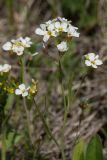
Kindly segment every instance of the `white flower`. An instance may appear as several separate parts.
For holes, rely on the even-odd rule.
[[[27,48],[28,48],[32,45],[31,38],[27,37],[23,38],[24,37],[20,37],[18,40],[20,41],[18,42],[21,42],[24,47]]]
[[[24,49],[30,47],[32,44],[31,39],[28,37],[22,38],[24,37],[21,37],[15,40],[13,39],[12,38],[11,42],[8,42],[3,45],[3,49],[6,51],[12,51],[18,55],[19,56],[23,54],[24,53]]]
[[[2,46],[3,50],[8,51],[10,51],[12,48],[12,43],[11,42],[7,42]]]
[[[11,65],[7,64],[4,64],[3,69],[4,67],[3,71],[4,69],[4,72],[9,72],[11,69]]]
[[[41,35],[43,35],[41,36],[45,35],[46,29],[46,24],[41,24],[39,29],[38,27],[35,31],[36,34]]]
[[[25,84],[20,84],[18,88],[18,89],[15,90],[15,94],[18,95],[22,95],[22,97],[24,97],[28,96],[28,90],[31,88],[29,87],[26,88]]]
[[[95,55],[95,53],[87,53],[89,54],[85,55],[86,60],[85,61],[86,66],[92,66],[93,68],[97,68],[98,65],[102,65],[103,64],[102,60],[99,59],[99,55]]]
[[[47,30],[44,35],[43,40],[45,42],[47,42],[50,37],[56,37],[57,35],[55,30],[54,29],[54,24],[52,23],[53,24],[49,24],[47,28]]]
[[[44,27],[43,29],[41,26],[41,28],[37,28],[35,31],[36,34],[40,35],[44,35],[46,31]]]
[[[68,32],[67,30],[68,34],[68,37],[79,37],[80,32],[79,34],[77,31],[78,28],[73,26],[70,24],[68,28]]]
[[[61,42],[61,43],[57,45],[57,47],[60,52],[64,52],[68,50],[67,43],[65,41]]]
[[[45,24],[40,25],[40,28],[37,28],[35,31],[36,34],[44,36],[43,37],[43,41],[46,42],[50,39],[49,38],[53,36],[54,37],[58,36],[57,35],[54,29],[54,24],[50,24],[50,22],[47,27]]]
[[[3,64],[5,65],[0,65],[0,73],[5,73],[10,71],[11,69],[11,65],[7,64]]]
[[[15,44],[13,44],[12,51],[15,52],[18,56],[23,55],[24,49],[24,47],[19,45],[19,46]]]
[[[69,25],[65,22],[55,22],[55,28],[57,32],[67,32],[67,25]]]

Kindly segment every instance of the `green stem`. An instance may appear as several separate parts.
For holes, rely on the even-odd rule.
[[[6,137],[5,134],[6,136],[5,130],[5,128],[2,134],[2,160],[6,160],[6,142],[5,141]]]
[[[14,15],[13,6],[14,0],[5,0],[6,7],[9,21],[10,24],[13,28],[14,20]]]
[[[64,137],[64,133],[66,124],[67,114],[66,109],[67,111],[66,103],[66,99],[65,98],[63,85],[62,80],[62,75],[63,73],[60,59],[60,53],[59,55],[59,81],[61,84],[61,88],[64,102],[64,118],[63,125],[61,131],[61,145],[62,155],[62,159],[65,160],[66,160],[65,154],[64,151],[64,140],[65,142]]]
[[[32,137],[32,136],[30,124],[30,117],[29,112],[27,108],[26,100],[27,99],[23,98],[23,102],[26,115],[27,120],[27,124],[29,136],[31,143],[33,146]],[[25,61],[24,57],[22,57],[21,62],[21,75],[22,83],[25,83]]]
[[[21,62],[21,80],[23,84],[25,81],[25,61],[24,57],[22,57]]]
[[[31,143],[31,145],[33,145],[32,136],[30,124],[30,119],[29,112],[27,108],[26,100],[27,99],[23,98],[24,106],[25,111],[27,120],[27,124],[29,136]]]

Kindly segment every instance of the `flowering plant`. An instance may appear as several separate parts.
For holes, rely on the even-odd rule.
[[[54,136],[49,127],[43,113],[42,113],[35,100],[35,96],[37,92],[37,83],[38,82],[33,79],[32,78],[30,85],[26,79],[26,71],[27,73],[26,64],[26,50],[27,48],[31,48],[32,44],[33,44],[30,37],[21,37],[17,39],[11,39],[13,40],[7,42],[2,46],[3,50],[10,53],[10,52],[15,54],[19,57],[19,67],[21,71],[19,77],[19,79],[14,81],[14,79],[10,74],[9,82],[8,80],[8,76],[10,72],[12,69],[11,65],[8,64],[0,65],[0,76],[4,77],[6,73],[8,75],[7,76],[5,80],[6,84],[8,83],[8,87],[4,87],[8,94],[12,93],[13,94],[21,97],[23,102],[23,105],[25,110],[27,121],[28,134],[29,136],[31,147],[35,149],[35,146],[32,138],[31,125],[30,119],[31,119],[29,112],[28,105],[27,103],[29,99],[31,105],[35,105],[36,110],[43,123],[45,129],[47,133],[52,139],[55,143],[61,152],[62,158],[64,160],[66,159],[64,148],[64,133],[67,119],[67,115],[69,111],[70,107],[70,103],[69,96],[67,100],[66,100],[66,99],[62,78],[62,76],[60,80],[60,84],[62,92],[62,97],[64,97],[64,118],[62,127],[61,131],[60,144],[59,142]],[[71,42],[73,37],[79,38],[80,33],[78,32],[78,28],[72,25],[71,22],[64,18],[59,17],[52,20],[50,20],[40,25],[41,26],[34,31],[38,35],[43,36],[43,48],[45,48],[48,42],[49,44],[51,39],[54,44],[55,48],[59,54],[58,65],[58,72],[62,74],[62,67],[60,53],[64,53],[68,51],[69,50],[69,46],[68,44],[70,40]],[[96,68],[104,63],[102,61],[99,57],[100,56],[93,53],[89,53],[85,55],[84,56],[84,64],[89,67]],[[37,55],[38,53],[36,50],[35,54],[32,54],[32,57]],[[11,85],[11,82],[13,82],[13,85]]]

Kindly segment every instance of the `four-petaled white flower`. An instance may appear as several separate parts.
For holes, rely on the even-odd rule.
[[[12,51],[18,55],[18,56],[23,55],[24,51],[25,48],[29,48],[32,44],[31,39],[28,37],[22,38],[24,37],[21,37],[15,40],[14,39],[9,42],[7,42],[3,45],[2,49],[3,47],[3,50],[8,51]]]
[[[99,59],[99,55],[97,55],[94,53],[87,53],[89,54],[85,55],[86,60],[85,61],[86,66],[92,66],[94,68],[98,68],[96,67],[103,64],[102,60]]]
[[[7,64],[3,64],[5,65],[0,65],[0,73],[5,73],[10,71],[11,69],[11,65]]]
[[[48,41],[50,37],[56,37],[57,35],[54,29],[54,24],[50,24],[51,22],[50,23],[49,21],[47,25],[43,24],[40,25],[40,28],[37,28],[35,31],[36,34],[44,36],[43,37],[43,41],[46,42]]]
[[[20,37],[19,40],[25,48],[29,48],[32,44],[31,39],[30,37],[24,37],[26,38]]]
[[[15,90],[15,94],[18,95],[22,95],[22,97],[24,97],[28,96],[29,93],[28,92],[30,88],[31,87],[28,87],[26,88],[25,84],[20,84],[18,88],[18,89]]]
[[[55,30],[58,32],[67,32],[67,25],[69,25],[65,22],[55,22]]]
[[[57,47],[60,52],[64,52],[68,50],[67,43],[65,41],[61,42],[61,43],[57,45]]]
[[[80,33],[77,32],[77,29],[79,28],[72,26],[70,23],[67,31],[68,35],[68,37],[79,37]]]
[[[24,47],[20,45],[19,46],[15,44],[13,44],[12,49],[12,50],[15,54],[16,52],[18,56],[19,56],[23,55],[24,49]]]

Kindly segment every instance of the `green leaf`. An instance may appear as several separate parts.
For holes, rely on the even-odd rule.
[[[76,145],[73,150],[73,155],[72,160],[84,160],[84,152],[85,144],[83,139],[80,139],[78,143]]]
[[[102,146],[101,141],[98,135],[94,135],[96,136],[92,137],[87,147],[85,158],[85,160],[103,160]]]
[[[10,149],[20,141],[22,137],[21,135],[14,133],[16,132],[11,132],[9,133],[8,134],[6,140],[6,149],[9,150]]]

